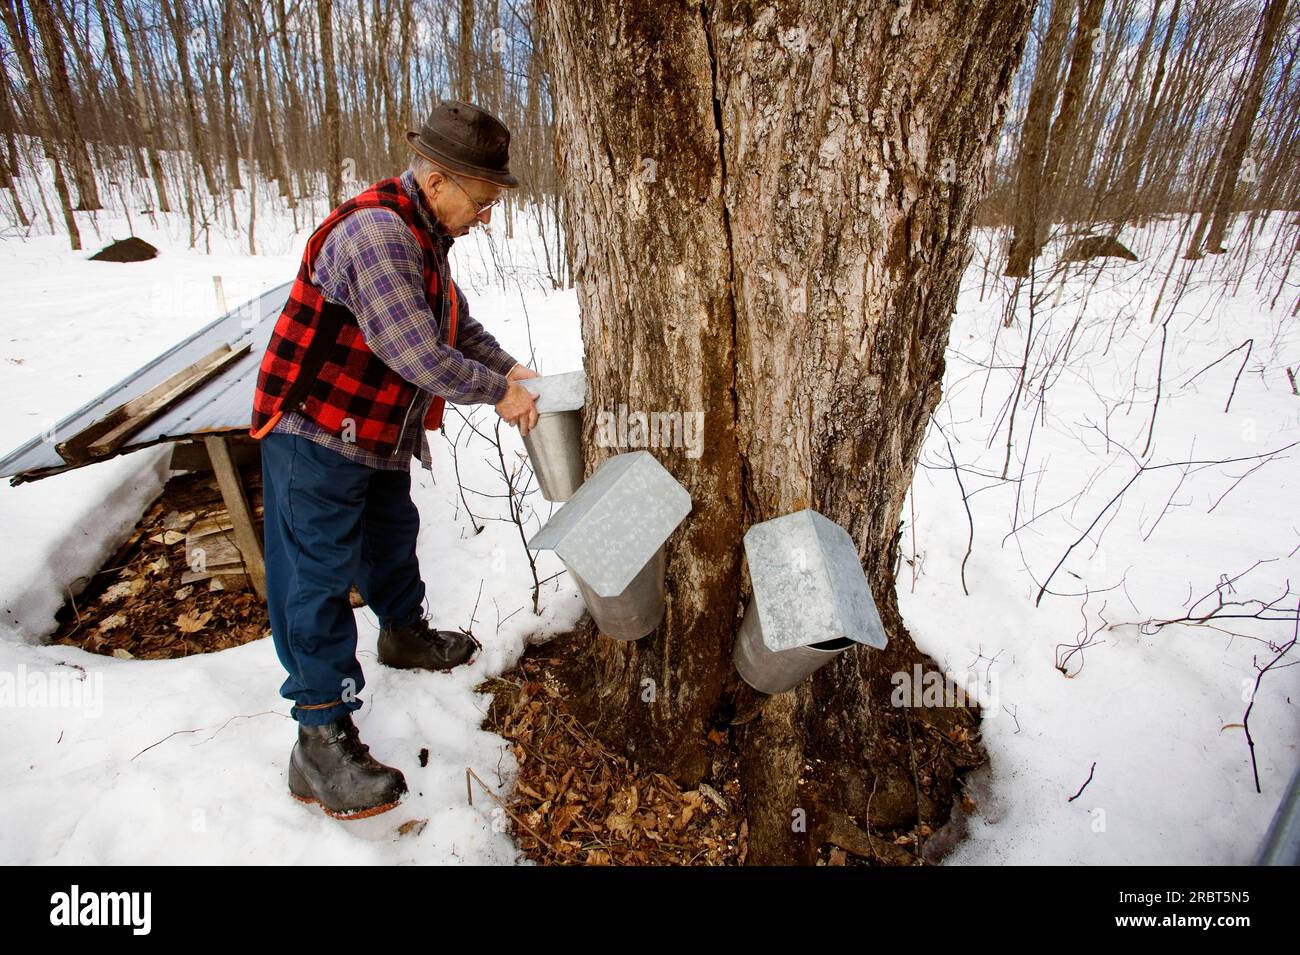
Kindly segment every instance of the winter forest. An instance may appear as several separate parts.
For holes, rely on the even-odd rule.
[[[0,0],[0,277],[5,291],[0,416],[0,861],[12,864],[369,864],[798,866],[1247,865],[1300,862],[1300,262],[1300,4],[1286,0],[707,0],[228,0]],[[259,435],[253,407],[274,384],[271,372],[303,378],[305,402]],[[401,624],[398,576],[418,562],[423,623]],[[365,680],[323,690],[308,677],[336,654]],[[370,421],[412,441],[378,462],[364,439]],[[337,440],[326,407],[345,391],[347,415]]]

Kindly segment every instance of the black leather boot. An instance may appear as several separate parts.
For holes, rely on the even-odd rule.
[[[290,793],[304,803],[319,803],[330,816],[341,819],[358,819],[379,814],[397,806],[408,787],[400,770],[382,764],[369,754],[369,747],[360,741],[358,730],[348,713],[333,723],[319,726],[299,725],[299,738],[292,751],[288,775]]]
[[[431,630],[426,619],[421,617],[412,623],[397,626],[388,621],[382,625],[378,641],[378,659],[383,665],[398,668],[444,671],[469,661],[479,645],[471,636],[455,631]]]

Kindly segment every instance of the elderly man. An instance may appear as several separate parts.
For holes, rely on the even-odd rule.
[[[519,185],[508,166],[509,132],[496,118],[470,104],[444,100],[420,130],[406,135],[416,157],[402,176],[381,180],[335,209],[309,237],[293,289],[263,356],[255,396],[251,433],[261,441],[264,488],[266,591],[275,649],[289,676],[281,687],[299,727],[287,774],[290,793],[338,818],[361,818],[394,808],[407,788],[402,772],[371,757],[351,718],[365,680],[356,656],[357,631],[348,594],[353,583],[380,620],[379,663],[406,669],[446,670],[469,661],[476,646],[468,634],[432,629],[423,614],[425,591],[416,556],[418,512],[409,494],[411,457],[432,468],[426,431],[440,428],[445,403],[492,403],[500,416],[525,434],[538,420],[534,396],[517,382],[537,374],[519,363],[470,315],[467,300],[450,277],[447,254],[453,240],[489,218],[504,189]]]

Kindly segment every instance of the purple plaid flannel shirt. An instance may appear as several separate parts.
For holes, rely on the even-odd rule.
[[[356,316],[368,347],[388,367],[420,388],[393,456],[375,455],[322,428],[297,410],[287,410],[274,430],[306,437],[354,461],[378,469],[406,470],[412,457],[417,457],[427,470],[433,467],[423,421],[435,393],[450,402],[464,404],[500,402],[509,387],[506,377],[517,362],[469,313],[467,300],[460,296],[456,348],[447,347],[425,295],[422,250],[402,219],[386,208],[364,208],[347,215],[327,236],[314,263],[314,281],[326,299],[344,305]],[[400,176],[401,183],[416,204],[422,222],[442,248],[443,281],[451,279],[445,256],[454,240],[435,219],[409,170]]]

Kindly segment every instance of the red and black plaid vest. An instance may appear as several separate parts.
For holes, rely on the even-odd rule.
[[[344,217],[357,209],[378,206],[398,212],[424,251],[423,269],[427,300],[442,326],[448,329],[447,344],[454,348],[457,322],[457,295],[444,293],[451,288],[450,279],[444,288],[438,263],[445,254],[434,246],[436,240],[420,222],[418,210],[398,178],[387,178],[340,204],[309,237],[287,304],[278,319],[261,362],[255,393],[251,435],[258,440],[270,432],[286,410],[297,410],[323,428],[375,454],[390,455],[395,452],[403,427],[420,390],[386,365],[366,345],[357,318],[346,307],[327,301],[311,280],[313,261],[329,232]],[[438,430],[446,401],[436,395],[423,423],[428,430]]]

